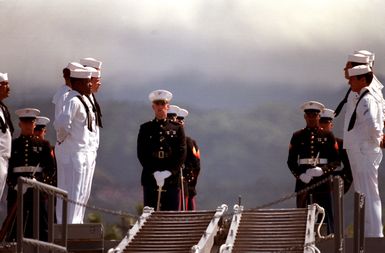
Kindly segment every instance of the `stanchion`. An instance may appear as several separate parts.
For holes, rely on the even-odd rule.
[[[335,253],[345,253],[344,229],[344,224],[343,213],[344,215],[343,206],[344,184],[343,179],[342,181],[341,177],[337,176],[332,179],[333,191],[333,195],[334,211],[333,215],[334,219],[334,238],[335,246],[334,244]]]
[[[362,193],[355,192],[354,201],[354,233],[353,244],[354,242],[353,251],[355,253],[364,253],[365,241],[364,233],[365,229],[365,195]]]

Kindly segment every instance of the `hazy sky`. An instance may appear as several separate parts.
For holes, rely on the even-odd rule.
[[[70,61],[77,61],[82,57],[93,57],[103,61],[102,71],[104,86],[101,94],[113,94],[137,100],[146,100],[148,92],[157,88],[173,89],[189,104],[201,96],[226,96],[237,99],[249,96],[248,91],[255,87],[266,92],[273,88],[286,93],[281,87],[289,89],[315,88],[340,89],[344,82],[342,71],[347,55],[356,49],[367,49],[376,53],[376,71],[380,76],[385,73],[385,17],[383,13],[385,1],[377,0],[273,0],[269,1],[255,0],[113,0],[53,0],[0,0],[0,72],[8,72],[15,94],[27,96],[27,86],[42,92],[41,86],[51,94],[62,82],[60,71]]]

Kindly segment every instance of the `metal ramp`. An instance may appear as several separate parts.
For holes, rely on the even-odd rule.
[[[234,205],[234,213],[231,223],[226,241],[220,248],[220,253],[243,252],[266,252],[315,253],[320,251],[315,246],[315,233],[314,229],[318,214],[324,213],[323,209],[314,203],[306,208],[278,209],[270,209],[244,210],[242,206]]]
[[[116,248],[112,248],[107,252],[112,253],[145,252],[176,252],[184,253],[188,252],[201,253],[209,253],[213,245],[215,236],[219,229],[218,225],[219,221],[227,209],[227,205],[223,205],[216,210],[210,211],[155,211],[151,208],[145,208],[143,214]]]

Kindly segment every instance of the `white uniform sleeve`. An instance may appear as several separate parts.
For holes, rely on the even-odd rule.
[[[79,103],[75,103],[75,98],[74,98],[67,101],[64,106],[63,112],[58,116],[57,120],[55,120],[54,125],[57,135],[57,141],[59,142],[63,142],[68,135],[70,134],[71,130],[71,125],[74,118],[79,108]]]
[[[379,145],[382,137],[383,122],[382,113],[383,115],[382,106],[382,102],[381,104],[376,102],[374,98],[369,96],[365,96],[359,104],[358,108],[357,108],[362,114],[367,126],[367,130],[371,140],[373,141]]]

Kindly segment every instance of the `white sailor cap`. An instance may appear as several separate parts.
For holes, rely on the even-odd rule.
[[[84,68],[90,71],[91,71],[91,77],[100,78],[101,76],[101,71],[96,69],[92,67],[87,66]]]
[[[177,115],[180,109],[178,106],[174,105],[170,105],[168,110],[167,114],[173,115]]]
[[[6,73],[0,73],[0,82],[8,81],[8,74]]]
[[[166,90],[154,90],[156,91],[152,91],[149,95],[149,99],[151,102],[158,101],[162,101],[170,102],[172,98],[172,93]]]
[[[183,119],[188,116],[189,112],[185,109],[182,108],[178,111],[177,118]]]
[[[357,66],[356,66],[352,68],[348,69],[349,78],[350,77],[360,75],[364,75],[364,74],[372,72],[372,70],[370,66],[366,65],[359,65]]]
[[[326,108],[320,113],[320,119],[324,119],[333,120],[334,118],[334,111],[330,109]]]
[[[348,60],[346,61],[351,62],[357,63],[368,64],[369,62],[369,57],[365,55],[361,54],[357,54],[357,53],[355,54],[351,54],[348,56]]]
[[[37,115],[36,120],[35,122],[37,126],[39,125],[43,126],[46,126],[50,121],[51,120],[47,117],[42,116],[38,116]]]
[[[84,66],[81,64],[77,62],[69,62],[66,68],[70,70],[80,69],[84,69]]]
[[[36,119],[36,117],[40,114],[40,110],[39,110],[35,108],[23,108],[15,111],[16,114],[20,119],[25,118]]]
[[[361,54],[368,57],[369,58],[369,62],[373,62],[375,59],[375,54],[367,50],[357,50],[353,52],[356,54]]]
[[[91,77],[91,71],[88,70],[83,68],[84,69],[77,69],[71,70],[70,75],[70,77],[74,78],[85,79],[90,79]]]
[[[302,109],[305,113],[308,112],[312,111],[319,112],[319,113],[323,111],[325,107],[322,103],[315,101],[308,101],[304,103],[303,103],[301,107],[301,111]]]
[[[101,68],[102,62],[93,58],[87,57],[88,58],[84,58],[80,59],[80,63],[84,65],[85,66],[89,66],[94,68],[99,69]]]

